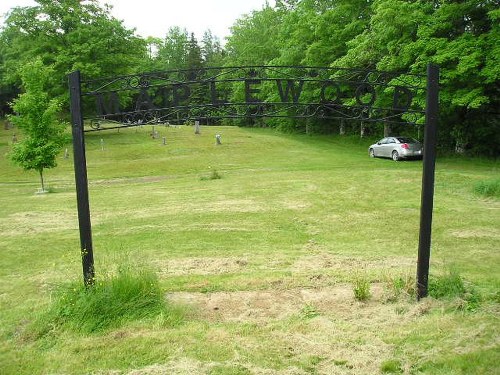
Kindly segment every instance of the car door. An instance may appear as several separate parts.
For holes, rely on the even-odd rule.
[[[394,139],[390,137],[384,139],[384,143],[381,146],[381,156],[386,157],[391,157],[392,149],[392,148],[394,145]]]
[[[377,147],[374,147],[375,156],[382,157],[384,156],[384,146],[386,145],[387,139],[388,138],[384,138],[377,142]]]

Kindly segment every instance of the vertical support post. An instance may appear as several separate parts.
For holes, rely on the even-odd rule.
[[[85,151],[85,145],[83,121],[81,103],[81,89],[80,72],[76,71],[69,74],[70,104],[73,143],[74,165],[77,199],[78,216],[79,224],[82,262],[84,282],[86,286],[92,286],[95,280],[91,227],[88,188],[87,169]]]
[[[430,257],[433,205],[435,170],[437,129],[439,105],[439,67],[430,63],[427,68],[426,119],[424,133],[424,147],[423,168],[421,202],[420,227],[417,269],[417,299],[425,298],[428,294],[428,280]]]

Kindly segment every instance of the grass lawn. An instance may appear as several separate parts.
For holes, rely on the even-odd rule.
[[[499,162],[439,157],[436,167],[435,203],[430,279],[434,296],[417,303],[412,292],[416,273],[422,162],[370,159],[366,153],[370,141],[332,136],[282,135],[269,130],[231,127],[202,127],[202,135],[195,135],[193,127],[159,127],[160,139],[151,139],[151,126],[86,134],[87,158],[97,282],[114,275],[123,267],[154,271],[166,301],[184,313],[176,322],[164,312],[125,321],[108,328],[85,332],[49,321],[41,334],[34,333],[56,303],[58,289],[70,282],[82,283],[75,190],[72,158],[59,157],[57,168],[45,172],[51,194],[35,194],[39,184],[36,172],[24,172],[6,159],[14,130],[0,130],[0,374],[373,374],[384,373],[427,374],[499,374],[500,357],[500,198],[477,194],[477,186],[500,183]],[[222,145],[215,145],[215,134],[222,135]],[[458,292],[449,291],[456,281],[460,285]],[[366,299],[354,297],[360,287]]]

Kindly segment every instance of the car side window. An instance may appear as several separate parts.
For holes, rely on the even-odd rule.
[[[393,138],[388,138],[387,141],[387,143],[392,144],[392,143],[396,143],[395,139]]]

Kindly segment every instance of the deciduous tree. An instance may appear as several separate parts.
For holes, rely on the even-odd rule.
[[[10,157],[17,164],[26,170],[34,170],[39,173],[41,182],[41,190],[45,192],[43,173],[45,169],[56,167],[57,163],[56,157],[62,148],[64,140],[64,124],[59,119],[61,103],[58,99],[50,99],[46,89],[54,70],[44,66],[40,58],[33,62],[26,64],[20,71],[24,92],[13,102],[12,107],[16,115],[9,116],[10,121],[22,131],[22,139],[14,144]]]

